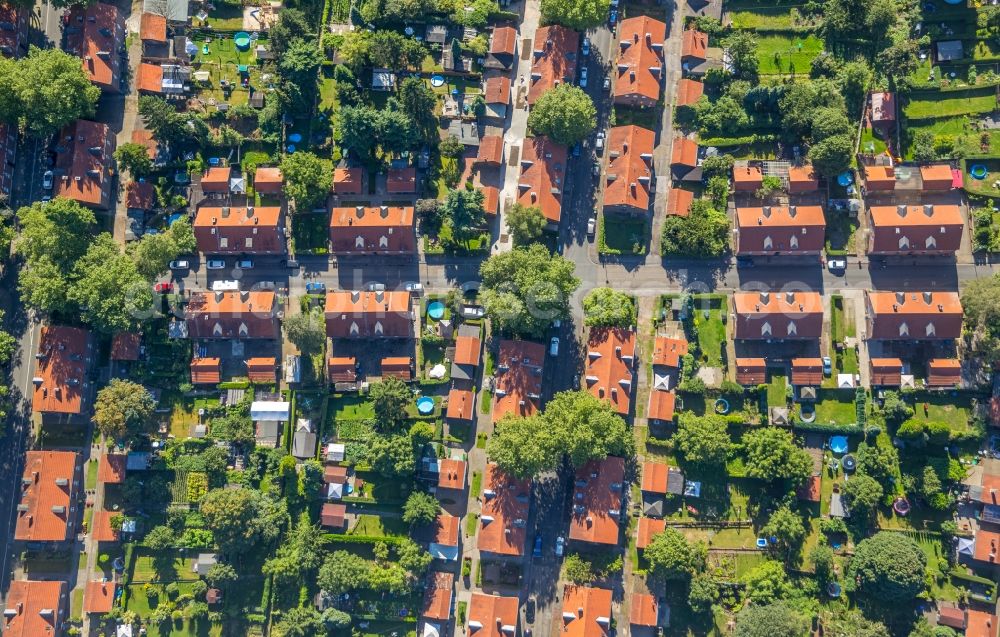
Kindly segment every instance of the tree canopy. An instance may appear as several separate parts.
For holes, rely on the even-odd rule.
[[[257,490],[246,488],[229,489],[221,488],[210,490],[202,499],[200,509],[208,529],[212,531],[220,547],[227,552],[237,554],[253,551],[259,542],[268,542],[276,539],[283,519],[287,516],[282,504]]]
[[[720,256],[728,250],[730,223],[726,214],[715,209],[709,201],[702,199],[696,199],[692,202],[688,217],[676,215],[668,215],[664,220],[661,237],[661,246],[663,254],[701,258]]]
[[[284,180],[284,190],[287,196],[295,202],[296,210],[300,212],[310,212],[313,208],[324,205],[331,188],[333,170],[331,162],[308,152],[298,152],[285,155],[281,163],[281,170]]]
[[[441,509],[439,501],[434,496],[422,491],[414,491],[409,496],[404,505],[402,518],[405,523],[413,525],[430,524],[435,521]]]
[[[924,588],[924,578],[928,559],[920,547],[905,534],[883,531],[858,543],[847,570],[847,584],[849,590],[856,590],[869,601],[888,605],[912,601]]]
[[[526,206],[516,203],[506,211],[504,217],[514,245],[519,246],[526,246],[541,237],[548,223],[541,210],[536,206]]]
[[[373,405],[376,417],[376,427],[383,431],[393,431],[399,428],[405,421],[407,417],[405,409],[413,399],[412,393],[407,385],[398,378],[390,376],[376,382],[371,383],[369,387],[369,397]]]
[[[685,580],[705,569],[707,555],[707,548],[704,543],[693,543],[688,541],[681,532],[668,526],[663,532],[654,535],[643,554],[650,567],[650,573],[655,577],[666,580]]]
[[[56,132],[66,125],[78,119],[93,116],[101,92],[99,88],[91,83],[83,69],[79,57],[63,51],[58,48],[42,49],[31,46],[26,57],[18,59],[6,56],[0,59],[0,120],[19,127],[34,136],[42,137]]]
[[[685,462],[696,466],[711,467],[724,467],[729,452],[732,446],[732,442],[727,430],[727,425],[724,418],[712,414],[697,416],[689,412],[683,412],[678,419],[678,429],[674,437],[675,443]]]
[[[742,442],[746,456],[745,462],[748,476],[766,480],[789,480],[795,484],[802,484],[812,473],[812,460],[806,451],[796,445],[791,433],[786,430],[773,427],[764,427],[752,430],[743,436]]]
[[[569,300],[581,282],[574,274],[574,264],[560,255],[552,255],[543,245],[535,244],[524,248],[519,248],[492,256],[483,263],[480,269],[482,280],[481,299],[487,314],[498,331],[524,336],[542,336],[554,320],[569,318]]]
[[[311,355],[322,352],[327,338],[325,321],[322,311],[314,310],[294,314],[286,318],[282,324],[290,341],[303,353]]]
[[[559,144],[571,146],[580,142],[596,128],[596,109],[590,97],[580,88],[569,83],[563,83],[543,93],[532,107],[528,119],[528,127],[534,134],[547,136]]]
[[[585,315],[585,325],[593,327],[618,327],[627,328],[635,325],[637,312],[636,303],[630,295],[609,287],[599,287],[591,290],[583,300],[583,307]]]
[[[796,610],[782,602],[764,605],[752,604],[742,609],[737,615],[734,637],[805,637],[809,634],[807,622]]]
[[[151,288],[148,281],[139,271],[136,262],[124,252],[110,234],[103,233],[94,239],[83,256],[75,263],[71,276],[73,283],[69,290],[69,297],[80,309],[80,317],[96,330],[106,333],[114,333],[131,329],[150,314],[153,301]]]
[[[557,24],[581,31],[603,24],[607,16],[608,4],[599,0],[542,0],[541,5],[542,17],[545,23]]]
[[[114,378],[98,392],[94,407],[93,420],[102,434],[109,438],[116,439],[151,431],[156,427],[152,417],[156,404],[155,398],[141,385],[125,379]]]

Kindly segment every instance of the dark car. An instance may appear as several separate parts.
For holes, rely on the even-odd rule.
[[[325,283],[317,281],[313,281],[306,284],[305,288],[307,294],[322,294],[326,292],[326,288]]]
[[[533,550],[533,557],[541,557],[542,553],[542,534],[536,534]]]

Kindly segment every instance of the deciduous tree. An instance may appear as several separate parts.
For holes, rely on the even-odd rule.
[[[542,0],[541,7],[542,17],[545,22],[565,26],[575,30],[582,31],[603,24],[607,16],[608,4],[599,0]]]
[[[412,393],[405,383],[396,377],[387,377],[382,380],[369,385],[369,395],[376,417],[376,427],[384,431],[392,431],[397,429],[403,424],[407,417],[405,409],[413,399]]]
[[[156,427],[152,417],[157,403],[152,396],[143,386],[128,380],[115,378],[106,386],[99,391],[94,406],[94,421],[103,436],[114,439],[121,439],[128,435],[135,435],[152,430]]]
[[[561,144],[570,146],[580,142],[596,128],[596,109],[590,97],[580,88],[568,83],[562,83],[542,94],[532,107],[528,119],[528,128],[537,135],[544,135]]]
[[[31,46],[26,57],[18,59],[7,57],[0,59],[0,114],[0,120],[20,127],[31,135],[41,137],[51,134],[77,119],[93,116],[101,92],[99,88],[92,84],[83,70],[78,56],[72,55],[57,48],[42,49]]]
[[[661,236],[661,246],[664,254],[702,258],[720,256],[728,250],[730,224],[726,214],[714,209],[708,200],[696,199],[692,203],[688,217],[669,215],[665,218]]]
[[[806,619],[796,610],[783,602],[764,605],[752,604],[742,609],[737,616],[734,636],[739,637],[805,637],[809,634]]]
[[[251,551],[261,542],[269,542],[276,538],[283,520],[287,515],[282,506],[269,496],[253,489],[245,488],[229,489],[222,488],[209,491],[201,502],[201,512],[205,519],[206,525],[213,533],[222,549],[227,552],[237,554]]]
[[[847,574],[847,590],[856,590],[871,602],[890,605],[910,602],[923,590],[927,559],[920,547],[905,534],[883,531],[858,543],[854,555],[849,564]]]
[[[287,196],[295,202],[296,210],[300,212],[309,212],[314,208],[324,204],[332,186],[332,165],[328,160],[322,159],[309,152],[296,152],[285,156],[281,163],[281,169],[284,180],[284,189]]]
[[[704,570],[707,556],[707,547],[702,543],[691,543],[676,529],[669,527],[662,532],[654,535],[650,543],[644,551],[644,557],[649,562],[651,575],[666,580],[685,580]]]
[[[414,491],[409,495],[403,508],[403,514],[402,518],[405,523],[413,525],[424,525],[434,523],[441,510],[440,504],[436,497],[422,491]]]
[[[311,310],[294,314],[284,320],[283,325],[289,340],[303,353],[310,355],[322,352],[327,338],[325,322],[323,312],[316,310]]]
[[[795,484],[802,484],[812,473],[812,461],[808,453],[796,445],[791,433],[786,430],[773,427],[766,427],[750,431],[743,438],[743,445],[746,456],[747,476],[766,480],[789,480]]]
[[[135,178],[146,176],[152,171],[153,167],[152,161],[145,146],[141,144],[133,142],[127,142],[118,146],[114,153],[114,157],[120,169],[127,171]]]
[[[637,309],[634,299],[628,294],[609,287],[598,287],[589,292],[582,302],[585,315],[585,325],[593,327],[618,327],[627,328],[635,325]]]
[[[506,212],[504,217],[513,242],[515,246],[527,246],[542,236],[548,222],[538,206],[525,206],[519,203],[515,203]]]

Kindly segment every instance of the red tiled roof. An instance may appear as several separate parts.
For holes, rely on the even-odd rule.
[[[763,207],[742,207],[736,209],[737,241],[737,254],[775,254],[794,255],[819,254],[824,248],[826,222],[822,206],[767,206]]]
[[[185,320],[191,338],[221,338],[272,339],[280,337],[280,330],[276,314],[277,307],[275,291],[256,290],[254,291],[210,292],[198,292],[191,294],[185,313]]]
[[[890,166],[865,166],[863,171],[865,184],[868,190],[894,190],[895,184],[894,168]]]
[[[503,597],[473,592],[469,604],[467,629],[470,637],[510,637],[517,632],[519,597]],[[509,631],[502,630],[506,627],[511,627]]]
[[[413,375],[412,366],[412,359],[409,357],[383,357],[380,364],[381,377],[393,377],[404,381],[411,380]]]
[[[666,422],[673,420],[675,412],[676,396],[674,392],[655,389],[650,392],[647,414],[648,419]]]
[[[416,168],[412,166],[402,168],[389,168],[387,175],[387,189],[390,194],[411,194],[416,193],[417,189],[416,180]]]
[[[476,159],[477,163],[493,165],[501,165],[503,156],[503,138],[499,135],[485,135],[480,141]]]
[[[282,192],[283,180],[283,174],[280,167],[258,167],[255,173],[253,184],[254,190],[258,193],[276,194]]]
[[[438,515],[434,523],[433,529],[433,535],[430,542],[450,547],[457,547],[459,543],[459,532],[460,518],[442,511]]]
[[[201,185],[203,192],[215,192],[228,193],[230,190],[230,179],[232,171],[230,166],[218,166],[208,168],[202,176]]]
[[[539,408],[542,372],[545,360],[545,348],[542,344],[526,341],[502,340],[500,344],[494,383],[496,390],[494,394],[493,423],[499,422],[505,415],[526,416],[534,414]]]
[[[535,136],[524,140],[520,165],[521,171],[518,183],[518,203],[528,207],[538,207],[550,223],[558,224],[561,217],[562,193],[565,186],[567,155],[567,148],[545,137]]]
[[[478,367],[480,360],[482,344],[481,339],[475,336],[460,336],[456,338],[454,361],[455,364],[464,365],[469,365],[474,367]]]
[[[940,358],[930,359],[927,366],[928,370],[927,385],[941,387],[946,386],[953,387],[957,385],[961,382],[961,362],[957,359]]]
[[[217,384],[221,382],[221,360],[218,358],[194,358],[191,362],[190,366],[191,380],[192,384]]]
[[[137,332],[117,332],[113,338],[111,348],[111,359],[118,361],[133,361],[138,360],[140,351],[141,335]]]
[[[345,522],[347,510],[345,504],[337,503],[326,503],[322,505],[320,516],[321,522],[321,526],[331,528],[343,528]]]
[[[475,414],[475,402],[473,390],[453,388],[449,391],[448,398],[448,404],[446,417],[453,420],[472,421]]]
[[[658,616],[658,604],[656,599],[653,595],[637,593],[633,593],[632,597],[631,610],[629,617],[631,624],[639,626],[644,626],[653,627],[657,626]]]
[[[961,335],[963,312],[959,293],[946,291],[926,292],[911,291],[903,292],[879,291],[865,291],[866,311],[869,324],[869,338],[878,339],[920,340],[927,339],[957,339]]]
[[[601,461],[591,460],[576,472],[576,482],[574,487],[573,508],[570,522],[569,539],[605,545],[618,545],[622,513],[621,509],[624,478],[624,458],[610,456]]]
[[[576,31],[560,25],[540,27],[535,33],[533,54],[529,87],[527,101],[529,105],[533,105],[541,95],[560,83],[572,82],[576,76],[579,35]]]
[[[799,499],[811,502],[820,502],[821,498],[821,492],[822,478],[818,475],[812,475],[802,486],[797,489],[797,496]]]
[[[80,453],[66,451],[27,451],[22,477],[20,501],[18,507],[14,538],[19,541],[36,542],[61,542],[67,540],[72,532],[68,522],[74,515],[70,510],[75,508],[74,497],[79,480]]]
[[[140,24],[140,39],[145,41],[167,44],[167,22],[164,16],[146,12],[142,14]]]
[[[745,165],[733,165],[733,179],[734,191],[753,192],[759,189],[762,184],[763,173],[759,166]]]
[[[939,606],[937,624],[954,628],[964,632],[966,625],[966,614],[964,610],[955,607],[945,606]]]
[[[421,614],[422,618],[444,621],[451,619],[451,607],[454,584],[454,577],[452,573],[433,571],[428,573]]]
[[[959,205],[928,205],[870,206],[868,210],[872,224],[870,246],[870,253],[884,254],[903,253],[922,253],[955,252],[960,249],[965,223]]]
[[[11,582],[6,601],[6,608],[19,609],[18,614],[3,618],[3,637],[53,637],[60,632],[65,613],[66,583],[61,581],[34,581],[18,580]]]
[[[111,520],[115,513],[104,509],[94,511],[90,532],[92,540],[98,542],[117,542],[119,539],[118,533],[112,527]]]
[[[142,182],[130,181],[126,188],[126,204],[128,208],[147,211],[152,210],[155,206],[156,201],[155,196],[155,188],[152,183],[146,182]]]
[[[611,628],[612,590],[570,585],[565,585],[562,611],[562,636],[567,637],[604,637],[609,634]]]
[[[81,58],[84,71],[92,83],[109,92],[118,93],[122,59],[119,52],[124,43],[125,35],[124,17],[115,5],[101,2],[96,2],[87,6],[75,5],[70,8],[66,21],[67,27],[76,27],[74,31],[65,30],[65,47],[67,51]]]
[[[456,459],[447,458],[439,460],[439,469],[438,488],[443,489],[464,490],[467,469],[467,465],[465,461]]]
[[[88,614],[97,613],[105,614],[110,612],[113,606],[116,590],[116,584],[113,582],[99,581],[91,581],[86,584],[84,599],[84,605],[83,612]]]
[[[255,357],[246,360],[247,374],[250,381],[254,383],[276,383],[276,376],[277,362],[275,357]]]
[[[667,494],[668,467],[665,463],[652,461],[645,461],[642,466],[641,491],[662,494]]]
[[[57,176],[54,186],[54,195],[68,197],[82,204],[105,210],[110,205],[110,187],[112,180],[110,165],[116,145],[116,139],[106,124],[82,120],[77,120],[64,127],[60,135],[61,143],[57,144],[55,167]]]
[[[494,28],[489,52],[494,55],[499,54],[513,55],[515,51],[517,39],[517,32],[514,27],[506,26],[504,27],[498,27]]]
[[[34,412],[74,415],[82,413],[84,398],[89,385],[87,378],[93,351],[93,344],[89,332],[85,329],[61,326],[46,326],[41,329],[40,341],[36,358],[36,367],[33,384],[32,408]]]
[[[654,536],[664,531],[666,527],[666,521],[662,519],[656,519],[645,517],[641,517],[638,524],[637,541],[636,546],[638,550],[643,550],[648,547]]]
[[[511,78],[505,75],[496,75],[487,79],[484,84],[484,98],[486,104],[499,104],[504,105],[509,104],[511,93]]]
[[[766,383],[766,361],[762,358],[737,358],[735,362],[736,366],[736,380],[739,384],[747,386]]]
[[[706,52],[708,44],[708,37],[705,33],[692,29],[688,29],[683,32],[682,37],[682,58],[692,58],[702,60],[706,59]]]
[[[952,187],[952,167],[948,164],[933,164],[920,166],[920,172],[922,184],[924,190],[950,190]]]
[[[331,382],[353,382],[357,379],[356,368],[357,361],[355,357],[332,357],[328,359],[328,367],[329,377]]]
[[[823,319],[823,300],[818,292],[734,292],[735,324],[735,339],[819,339],[822,333]]]
[[[328,335],[334,338],[377,338],[412,337],[411,295],[404,291],[343,291],[327,292],[325,304],[325,316]]]
[[[789,180],[789,192],[793,194],[812,192],[818,190],[819,186],[818,179],[810,163],[800,166],[793,166],[789,168],[788,176]]]
[[[137,90],[149,93],[162,93],[163,69],[159,64],[141,63],[138,70],[136,84]]]
[[[483,204],[485,212],[489,215],[494,216],[498,214],[500,192],[498,188],[493,186],[484,186],[480,188],[484,195],[484,200]]]
[[[627,328],[595,328],[590,329],[584,375],[585,383],[589,392],[596,397],[609,402],[619,414],[625,415],[629,413],[633,387],[635,360],[636,338],[634,330]]]
[[[334,253],[416,253],[416,241],[414,208],[410,206],[379,206],[365,207],[360,205],[353,207],[335,207],[332,211],[329,228],[331,248]]]
[[[791,384],[795,386],[819,386],[823,380],[823,363],[821,358],[794,358],[791,362]]]
[[[515,556],[523,556],[525,548],[526,528],[531,490],[531,480],[517,479],[503,471],[495,464],[489,463],[484,471],[482,504],[477,537],[477,547],[481,551],[498,555]]]
[[[120,484],[124,483],[126,475],[126,454],[103,453],[100,458],[98,470],[98,481],[102,483],[116,484]]]
[[[666,35],[666,24],[658,20],[645,16],[638,16],[622,20],[619,32],[619,55],[617,65],[617,75],[614,81],[615,102],[633,104],[654,105],[659,99],[663,74],[663,46]]]
[[[967,624],[965,632],[965,637],[996,637],[998,623],[997,616],[987,612],[969,608],[967,611]]]
[[[681,358],[689,352],[689,343],[683,338],[677,339],[664,336],[657,336],[654,343],[654,349],[652,360],[652,365],[661,365],[676,368],[681,367]]]
[[[651,199],[651,185],[655,136],[655,132],[633,125],[610,128],[607,144],[609,160],[606,172],[607,184],[604,191],[604,206],[625,209],[631,212],[645,213],[649,211]]]
[[[902,361],[897,358],[870,358],[871,384],[877,386],[892,386],[897,387],[901,385]]]
[[[676,104],[678,106],[692,106],[701,98],[704,92],[704,85],[701,81],[685,78],[678,81]]]
[[[671,166],[679,166],[693,168],[697,167],[698,150],[699,148],[697,142],[684,137],[678,137],[674,139],[671,160]]]
[[[347,168],[336,168],[334,171],[333,183],[332,188],[334,193],[339,195],[346,194],[361,194],[363,186],[364,168],[358,167],[351,167]]]
[[[282,220],[283,214],[282,209],[277,206],[238,207],[222,206],[203,206],[198,209],[193,222],[194,232],[199,251],[211,254],[279,254],[285,252],[286,242]]]
[[[156,158],[157,150],[157,143],[154,139],[151,131],[144,129],[134,129],[130,141],[133,143],[139,144],[146,148],[148,157],[152,160]]]
[[[346,484],[348,480],[348,472],[347,467],[344,466],[328,465],[324,467],[324,484]]]
[[[677,187],[671,187],[668,195],[667,214],[688,217],[694,198],[694,192]]]
[[[975,538],[975,544],[974,559],[980,561],[992,564],[996,564],[1000,553],[1000,532],[987,530],[980,528],[977,532]]]
[[[981,489],[977,500],[985,504],[1000,505],[1000,475],[984,473],[982,478]]]

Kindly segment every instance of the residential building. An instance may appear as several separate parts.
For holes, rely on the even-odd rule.
[[[487,116],[502,120],[506,118],[511,98],[511,78],[505,75],[494,75],[485,80],[484,85],[484,97],[486,105],[486,112]]]
[[[902,381],[903,361],[898,358],[887,358],[873,357],[869,359],[870,373],[870,383],[872,387],[901,387]]]
[[[663,532],[666,527],[666,520],[647,517],[640,517],[638,522],[636,547],[640,552],[649,546],[655,536]]]
[[[282,171],[280,167],[272,166],[274,167],[258,167],[254,175],[253,186],[255,192],[259,194],[280,195],[282,192],[284,180]]]
[[[953,174],[953,167],[949,164],[932,164],[920,166],[920,174],[923,191],[944,191],[951,190],[955,184],[955,178]],[[958,180],[959,187],[961,187],[961,177]]]
[[[251,383],[258,384],[275,384],[277,377],[277,361],[276,357],[252,357],[245,360],[247,376]]]
[[[345,525],[347,510],[346,505],[341,503],[323,503],[320,513],[320,521],[322,527],[335,530],[343,530]]]
[[[678,81],[677,89],[676,104],[677,107],[686,106],[692,106],[697,103],[704,93],[704,85],[701,81],[687,78],[683,78]]]
[[[245,254],[285,254],[287,245],[283,212],[281,207],[255,207],[203,206],[198,209],[194,219],[193,228],[198,249],[201,253],[226,255]]]
[[[63,623],[67,618],[67,584],[62,581],[15,580],[11,582],[6,601],[3,622],[3,636],[8,637],[54,637],[62,632]]]
[[[738,162],[733,168],[733,189],[737,192],[748,192],[753,193],[759,190],[762,186],[763,173],[760,165],[751,165],[744,162]]]
[[[624,470],[624,458],[610,456],[602,460],[591,460],[577,471],[573,497],[573,507],[570,522],[569,539],[594,544],[614,546],[618,544],[622,522]]]
[[[325,307],[326,334],[332,338],[413,338],[413,317],[410,293],[403,291],[337,291],[327,293]]]
[[[635,358],[637,338],[634,330],[630,328],[595,328],[590,329],[587,346],[587,356],[585,365],[584,378],[587,389],[593,396],[610,403],[617,413],[626,416],[630,413],[635,364]]]
[[[94,511],[91,521],[90,531],[92,540],[99,543],[113,543],[119,541],[119,533],[112,527],[111,518],[117,513],[104,509],[99,509]]]
[[[821,295],[815,292],[737,292],[733,295],[735,319],[735,338],[739,340],[810,340],[817,341],[821,338],[823,322],[823,304]]]
[[[886,191],[894,191],[896,181],[894,168],[890,165],[870,165],[863,168],[864,183],[867,190],[871,192]]]
[[[88,5],[71,5],[65,20],[64,33],[66,51],[81,58],[83,69],[89,80],[103,91],[116,94],[121,91],[122,71],[124,56],[120,53],[125,43],[126,32],[124,16],[115,5],[102,2],[98,2]]]
[[[650,461],[645,461],[642,466],[641,488],[643,516],[663,517],[665,510],[665,498],[667,493],[678,494],[683,493],[683,475],[680,471],[672,469],[665,463]]]
[[[576,31],[560,25],[552,25],[539,28],[535,33],[531,72],[527,98],[529,106],[534,104],[542,94],[562,83],[571,83],[576,79],[579,35]]]
[[[659,606],[656,597],[652,595],[635,592],[632,596],[631,606],[629,616],[630,623],[635,626],[654,628],[659,625]]]
[[[487,215],[494,217],[499,213],[499,207],[500,193],[499,188],[492,186],[481,186],[480,189],[483,193],[484,197],[483,206]]]
[[[811,164],[802,164],[804,165],[791,166],[788,171],[788,190],[789,194],[803,194],[815,192],[819,190],[819,180]]]
[[[659,100],[663,75],[663,48],[666,37],[666,24],[650,17],[641,15],[623,20],[619,28],[619,51],[617,65],[617,74],[613,79],[615,104],[652,108]]]
[[[156,206],[156,191],[155,187],[152,183],[144,181],[142,182],[130,181],[126,187],[126,206],[129,211],[135,210],[145,212],[152,211]]]
[[[467,463],[462,460],[451,458],[443,458],[438,461],[438,474],[437,489],[440,491],[464,491],[466,483]]]
[[[694,192],[677,187],[671,187],[669,191],[666,213],[669,215],[674,215],[683,217],[687,217],[690,213],[691,206],[694,200]]]
[[[195,339],[281,339],[278,315],[279,305],[274,291],[258,290],[259,291],[203,292],[193,292],[185,309],[185,321],[189,337]]]
[[[678,137],[674,139],[671,156],[671,170],[675,178],[682,179],[688,178],[699,166],[699,147],[696,141],[683,137]],[[699,171],[698,178],[699,182],[701,177]]]
[[[380,362],[380,372],[383,379],[392,377],[407,382],[413,380],[414,374],[413,365],[413,361],[411,357],[397,357],[383,357]]]
[[[475,393],[470,389],[461,389],[453,387],[449,390],[446,417],[448,420],[460,422],[473,422],[475,414]]]
[[[562,612],[562,636],[567,637],[604,637],[612,632],[611,622],[612,608],[612,590],[573,585],[566,585],[564,589]]]
[[[355,357],[330,357],[328,360],[328,367],[329,379],[331,383],[341,383],[339,382],[354,383],[357,379],[357,361]]]
[[[469,604],[468,611],[467,632],[470,637],[512,637],[518,633],[518,611],[519,601],[517,596],[496,596],[477,592],[473,592]]]
[[[494,28],[490,40],[490,47],[488,52],[487,67],[496,68],[508,69],[512,67],[516,55],[517,35],[516,29],[512,26],[499,26]]]
[[[899,205],[893,206],[868,206],[871,224],[868,246],[869,254],[886,255],[938,255],[953,254],[961,248],[964,220],[958,205]]]
[[[531,480],[518,479],[506,473],[495,464],[490,463],[484,468],[482,502],[477,539],[477,546],[481,553],[496,557],[523,557],[525,550],[526,530],[531,494]]]
[[[483,165],[494,167],[498,167],[502,165],[503,161],[503,138],[499,135],[487,135],[481,138],[477,153],[476,163]]]
[[[527,341],[502,340],[500,343],[494,379],[493,423],[498,422],[509,413],[518,416],[528,416],[537,412],[540,407],[542,374],[546,354],[544,345]]]
[[[429,545],[428,550],[434,558],[449,561],[457,561],[459,557],[460,523],[460,518],[441,511],[435,521],[424,528],[425,534],[421,536],[426,538]]]
[[[383,206],[376,207],[333,207],[329,228],[331,252],[335,254],[366,254],[370,255],[389,254],[410,254],[416,252],[416,237],[414,208],[410,206]]]
[[[167,34],[167,21],[165,17],[154,13],[144,12],[140,19],[140,35],[143,57],[160,58],[169,57],[169,44]]]
[[[332,190],[335,195],[359,195],[363,193],[364,168],[360,167],[335,168],[333,177]]]
[[[967,611],[967,625],[965,631],[965,637],[996,637],[998,623],[997,616],[989,612],[975,609],[970,607]]]
[[[766,364],[765,358],[737,358],[735,362],[736,366],[736,382],[744,386],[755,386],[767,383]]]
[[[420,616],[422,620],[430,622],[449,622],[452,617],[452,603],[454,584],[454,574],[445,572],[431,571],[427,576],[422,609]],[[439,627],[436,634],[440,634],[440,627]]]
[[[387,172],[387,190],[389,194],[413,194],[417,193],[416,172],[415,166],[404,166],[406,167],[389,168]]]
[[[231,166],[215,166],[207,169],[201,176],[200,185],[203,193],[210,194],[214,196],[225,195],[231,193],[231,180],[233,173]]]
[[[141,63],[137,71],[136,88],[140,93],[155,95],[180,95],[186,92],[186,86],[190,81],[191,71],[190,67],[174,64],[163,64]]]
[[[974,550],[972,557],[975,561],[994,566],[998,563],[998,552],[1000,552],[1000,532],[985,529],[980,527],[975,535]]]
[[[126,455],[114,453],[103,453],[100,458],[98,472],[98,482],[105,484],[123,484],[126,477]]]
[[[72,538],[76,522],[76,503],[77,491],[80,487],[80,474],[81,458],[79,453],[66,451],[27,451],[25,455],[25,465],[22,477],[20,499],[17,508],[14,537],[15,541],[62,543]]]
[[[792,385],[798,387],[808,386],[817,387],[821,385],[823,380],[823,362],[821,358],[793,358],[791,362],[791,369],[790,380]]]
[[[708,38],[707,34],[694,29],[686,29],[682,35],[682,40],[681,59],[682,65],[696,65],[706,61],[708,42]]]
[[[961,336],[963,313],[958,292],[915,292],[865,291],[866,334],[869,339],[914,341],[927,340],[952,340]]]
[[[656,137],[655,132],[633,125],[610,128],[607,144],[609,161],[606,171],[606,185],[604,191],[604,204],[605,212],[617,212],[631,214],[647,214],[650,208],[653,179],[653,155]]]
[[[952,358],[935,358],[928,361],[927,366],[927,373],[926,386],[930,387],[945,388],[958,388],[962,382],[962,370],[961,363],[958,359]]]
[[[194,357],[190,364],[190,371],[191,383],[194,385],[216,385],[220,383],[222,379],[221,359],[217,357]]]
[[[89,207],[105,210],[111,207],[113,178],[111,168],[113,155],[116,148],[116,137],[106,124],[83,120],[77,120],[63,128],[54,146],[55,160],[53,168],[54,178],[53,196],[67,197]]]
[[[83,610],[84,614],[96,614],[103,615],[111,612],[113,608],[117,590],[117,586],[115,582],[111,582],[99,580],[88,581],[85,588]]]
[[[33,381],[32,410],[44,416],[48,415],[69,417],[83,414],[90,398],[91,386],[88,376],[95,352],[95,344],[87,329],[60,326],[44,326],[41,330],[38,350],[35,357],[36,365]]]
[[[825,246],[825,233],[826,223],[822,206],[786,206],[741,207],[736,209],[736,252],[740,255],[753,256],[757,255],[788,256],[820,255]]]
[[[542,212],[551,226],[558,226],[561,216],[562,194],[566,172],[567,148],[546,137],[537,136],[525,139],[522,148],[520,164],[521,170],[518,185],[518,203],[528,207],[538,207]]]

